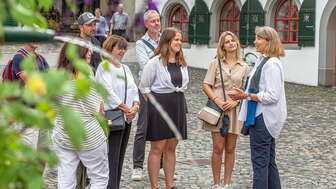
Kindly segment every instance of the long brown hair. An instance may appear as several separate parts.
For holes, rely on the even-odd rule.
[[[165,28],[161,35],[158,47],[155,49],[153,57],[154,56],[160,55],[160,59],[161,57],[165,66],[169,65],[168,64],[168,60],[170,51],[170,45],[173,39],[176,35],[177,33],[181,33],[180,31],[175,28],[171,27]],[[182,46],[180,50],[180,51],[176,53],[176,55],[177,65],[180,66],[184,67],[187,66],[182,49]]]
[[[57,68],[58,69],[64,69],[75,75],[76,73],[76,71],[69,59],[67,58],[66,53],[67,47],[70,45],[67,43],[65,43],[62,48],[60,52]],[[85,59],[85,55],[88,53],[89,49],[79,46],[77,46],[77,54],[81,59]]]

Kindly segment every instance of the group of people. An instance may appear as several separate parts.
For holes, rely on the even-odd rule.
[[[187,89],[189,81],[188,66],[183,53],[181,31],[174,28],[166,28],[161,32],[160,16],[155,10],[150,10],[144,13],[144,20],[147,31],[145,35],[136,42],[136,54],[139,65],[139,83],[138,86],[128,66],[120,63],[126,53],[128,45],[126,39],[118,35],[110,35],[103,41],[102,48],[112,54],[116,59],[110,59],[82,47],[77,48],[78,56],[86,61],[92,68],[91,79],[103,85],[108,90],[108,100],[104,101],[93,88],[84,99],[77,100],[75,90],[75,80],[82,76],[72,65],[66,54],[67,43],[62,47],[57,68],[69,71],[73,76],[73,84],[71,89],[67,94],[56,98],[63,105],[69,107],[76,111],[82,119],[86,130],[86,137],[79,151],[73,148],[59,114],[56,119],[52,137],[56,153],[59,159],[58,170],[58,189],[72,189],[76,187],[76,172],[79,162],[82,162],[86,169],[91,188],[98,188],[119,189],[121,174],[132,123],[138,113],[138,119],[133,151],[133,166],[132,179],[137,182],[143,179],[143,168],[146,141],[150,141],[150,150],[147,163],[150,183],[152,189],[160,188],[158,180],[161,168],[164,170],[166,189],[177,189],[174,182],[176,159],[176,148],[179,141],[162,116],[149,99],[149,95],[153,96],[161,105],[170,117],[181,135],[183,140],[187,139],[187,121],[186,117],[188,110],[186,99],[184,93]],[[240,45],[237,36],[233,33],[228,31],[221,34],[218,45],[216,58],[211,62],[203,82],[203,89],[208,98],[224,111],[223,116],[228,115],[230,119],[228,134],[224,137],[220,135],[219,130],[223,126],[220,120],[216,126],[203,121],[203,129],[211,132],[213,147],[211,161],[213,176],[213,188],[231,188],[231,178],[235,162],[235,153],[237,137],[242,131],[250,136],[251,158],[253,169],[253,189],[281,189],[281,184],[275,158],[275,140],[279,135],[286,118],[286,103],[284,85],[283,67],[279,58],[285,55],[277,32],[273,28],[265,26],[256,28],[256,38],[254,42],[257,52],[262,54],[251,71],[240,57]],[[95,116],[98,112],[103,116],[107,110],[121,110],[124,114],[125,128],[121,130],[111,131],[106,136]],[[95,39],[96,31],[96,25],[99,21],[90,13],[83,13],[78,19],[81,31],[79,38],[100,45],[100,40]],[[13,74],[20,79],[24,80],[24,72],[14,69]],[[221,186],[221,167],[224,154],[224,186]],[[220,72],[223,73],[224,86],[222,86]],[[258,104],[253,107],[251,102]]]
[[[97,20],[96,25],[96,33],[95,37],[99,40],[102,45],[105,40],[106,40],[107,36],[112,35],[118,35],[123,37],[127,39],[127,29],[129,24],[128,15],[128,14],[124,12],[124,7],[122,3],[119,3],[116,8],[116,12],[112,15],[109,25],[102,13],[101,9],[99,8],[95,9],[95,16]]]

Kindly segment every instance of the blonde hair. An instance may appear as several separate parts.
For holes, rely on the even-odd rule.
[[[260,27],[257,26],[255,30],[256,36],[266,40],[267,42],[268,40],[268,45],[266,46],[264,54],[269,57],[280,57],[285,56],[285,52],[278,34],[274,28],[268,26],[264,26]]]
[[[180,33],[182,32],[177,29],[172,27],[165,28],[161,35],[158,47],[155,49],[153,57],[154,56],[160,55],[160,57],[163,61],[164,65],[166,66],[168,65],[168,61],[170,50],[170,45],[173,39],[176,35],[178,33],[182,34]],[[184,67],[187,66],[182,49],[182,47],[181,47],[180,51],[176,53],[176,55],[177,65],[180,66]]]
[[[237,43],[236,56],[237,60],[241,60],[240,55],[240,50],[241,46],[238,38],[235,34],[229,31],[225,31],[220,35],[219,42],[217,48],[217,57],[224,60],[227,58],[227,53],[224,46],[225,44],[225,40],[226,36],[231,36],[236,43]]]

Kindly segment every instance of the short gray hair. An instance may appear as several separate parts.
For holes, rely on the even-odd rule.
[[[156,14],[160,16],[158,12],[155,10],[149,10],[145,12],[144,15],[144,21],[146,22],[147,21],[149,16],[152,14]]]

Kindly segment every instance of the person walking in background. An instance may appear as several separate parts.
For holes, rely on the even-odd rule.
[[[59,69],[63,69],[71,73],[73,77],[70,87],[71,87],[69,92],[61,96],[57,97],[57,99],[62,105],[72,109],[74,111],[79,114],[83,122],[86,134],[86,137],[82,143],[80,150],[76,150],[73,146],[63,124],[62,116],[58,112],[56,117],[54,130],[52,136],[56,153],[59,159],[58,170],[58,188],[63,189],[75,189],[77,181],[76,176],[76,171],[80,161],[81,161],[87,170],[87,174],[90,180],[90,188],[99,189],[105,189],[108,183],[109,170],[108,168],[107,145],[107,138],[96,117],[103,105],[103,100],[99,94],[92,88],[90,92],[84,99],[78,99],[77,97],[75,85],[76,85],[76,79],[80,79],[82,77],[80,73],[76,71],[72,64],[66,56],[66,49],[68,45],[67,42],[61,49],[59,61],[57,68]],[[81,47],[77,47],[78,56],[89,63],[91,59],[92,54],[88,49]],[[93,71],[91,76],[93,79]]]
[[[123,111],[125,115],[125,121],[126,127],[122,130],[110,131],[108,139],[108,147],[109,167],[110,171],[108,185],[107,189],[119,189],[120,182],[123,163],[131,129],[131,124],[139,109],[139,96],[137,87],[129,67],[113,60],[104,60],[98,67],[96,74],[96,81],[102,84],[107,89],[109,94],[108,101],[104,105],[104,111],[118,109]],[[126,52],[127,46],[127,41],[122,37],[115,35],[110,35],[103,44],[104,49],[109,52],[117,59],[121,61]],[[109,71],[104,69],[104,64],[107,64]]]
[[[102,16],[102,12],[100,8],[96,8],[98,9],[95,9],[95,15],[97,20],[96,27],[96,33],[95,37],[97,38],[101,45],[105,41],[107,36],[109,32],[109,28],[105,18]]]
[[[159,44],[154,53],[154,57],[148,62],[143,71],[140,83],[140,89],[145,98],[148,93],[152,94],[165,110],[173,121],[182,136],[182,139],[187,139],[186,105],[184,94],[184,92],[187,88],[189,81],[187,66],[182,49],[182,36],[181,32],[174,28],[168,28],[163,31],[160,39]],[[155,109],[154,105],[148,102],[148,125],[146,139],[151,141],[151,147],[148,159],[148,171],[150,179],[151,187],[153,189],[159,188],[158,182],[158,178],[162,153],[163,153],[163,167],[165,175],[166,188],[171,189],[176,188],[173,181],[176,161],[176,147],[178,143],[176,137],[162,117],[159,112]]]
[[[287,116],[287,109],[285,93],[283,65],[279,58],[285,55],[282,44],[277,32],[271,27],[265,26],[256,28],[256,38],[254,42],[257,51],[263,55],[258,60],[255,65],[249,76],[247,86],[245,91],[235,87],[229,94],[231,98],[236,100],[243,99],[241,109],[239,115],[239,120],[245,121],[244,125],[245,133],[250,135],[251,160],[253,167],[253,189],[281,189],[281,186],[279,174],[275,159],[276,158],[275,149],[275,140],[280,134]]]
[[[155,48],[158,46],[160,35],[161,26],[160,21],[160,17],[158,13],[154,10],[149,10],[144,13],[144,17],[145,27],[148,29],[146,33],[141,39],[136,42],[136,55],[139,66],[139,81],[141,80],[141,76],[144,66],[148,63],[149,59],[153,56]],[[141,181],[143,177],[143,164],[145,156],[145,150],[148,120],[147,119],[148,114],[147,103],[144,99],[141,93],[139,97],[140,101],[140,105],[139,118],[138,118],[136,134],[134,139],[133,158],[133,165],[132,180],[137,181]]]
[[[232,89],[233,86],[242,87],[243,83],[248,73],[248,66],[240,59],[240,44],[236,35],[231,32],[227,31],[221,34],[217,50],[217,58],[211,62],[203,82],[203,89],[207,96],[215,103],[229,116],[230,120],[229,130],[227,136],[221,136],[219,131],[222,126],[222,121],[220,120],[217,125],[210,125],[209,123],[203,122],[203,129],[211,132],[213,144],[212,161],[212,167],[214,183],[213,188],[220,188],[221,165],[222,165],[223,152],[225,152],[224,169],[224,188],[230,188],[231,178],[233,169],[235,162],[235,151],[237,138],[243,124],[238,120],[239,106],[239,101],[233,100],[228,97],[228,91]],[[221,84],[221,77],[219,69],[222,69],[225,94],[227,101],[224,101],[223,87]]]
[[[116,11],[112,16],[112,17],[110,21],[110,35],[112,35],[112,34],[121,36],[125,38],[127,38],[126,34],[126,30],[128,25],[128,14],[126,13],[124,13],[124,7],[122,3],[119,3],[117,7]]]
[[[84,12],[78,17],[78,21],[80,32],[80,33],[79,37],[83,40],[90,42],[94,45],[99,46],[101,46],[101,43],[95,38],[96,32],[96,24],[97,20],[95,16],[91,13],[89,12]],[[94,73],[95,73],[99,63],[101,62],[101,58],[99,53],[95,52],[93,52],[91,58],[90,64],[92,68]]]

